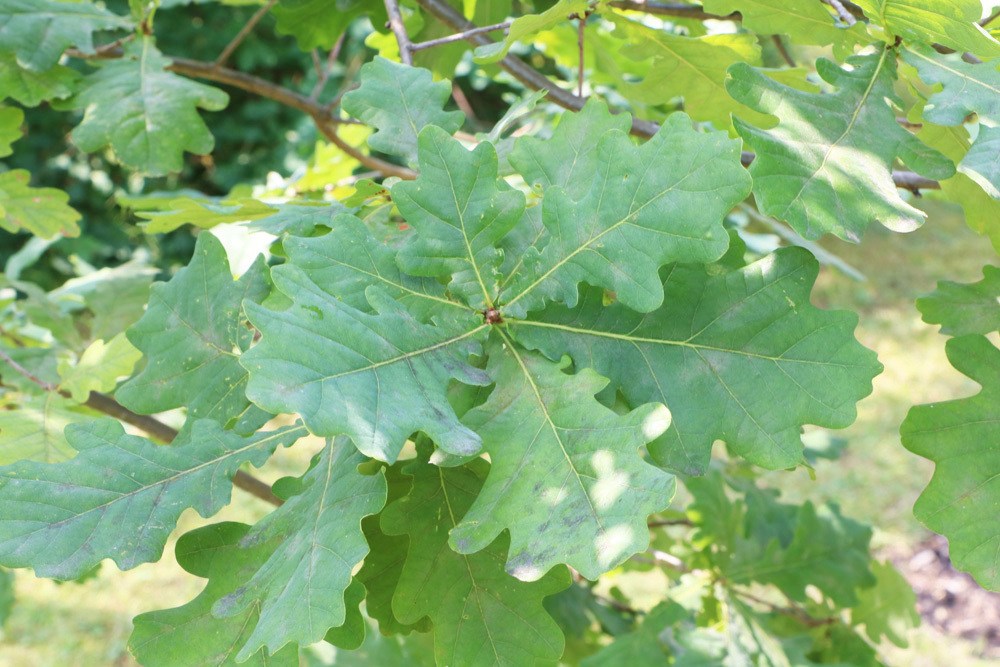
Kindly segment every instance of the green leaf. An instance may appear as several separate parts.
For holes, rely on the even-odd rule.
[[[68,461],[48,464],[24,461],[0,468],[0,564],[11,567],[32,567],[39,576],[73,580],[95,567],[105,558],[111,558],[122,570],[157,560],[181,512],[190,507],[206,518],[230,502],[230,480],[243,462],[261,466],[279,445],[289,446],[305,433],[303,427],[287,427],[245,439],[221,429],[215,421],[199,420],[170,446],[157,446],[148,440],[126,434],[119,423],[109,418],[67,427],[67,438],[78,454]]]
[[[74,47],[85,53],[93,53],[93,33],[99,31],[131,28],[131,22],[125,17],[119,16],[89,2],[63,2],[56,0],[0,0],[0,43],[6,51],[12,51],[21,65],[27,69],[43,72],[54,66],[67,48]]]
[[[270,287],[262,257],[238,281],[233,279],[222,243],[210,233],[199,234],[192,261],[168,282],[153,286],[145,315],[127,331],[128,340],[145,354],[147,363],[140,373],[120,387],[116,395],[119,401],[134,411],[147,414],[183,407],[195,418],[211,418],[223,423],[247,410],[248,402],[245,393],[247,373],[239,364],[239,356],[251,343],[253,336],[242,313],[241,303],[258,303],[267,295]]]
[[[909,41],[941,44],[959,51],[969,51],[987,58],[1000,57],[1000,43],[978,24],[984,7],[979,0],[855,0],[857,4],[873,22],[882,26],[894,36],[899,36]]]
[[[763,213],[788,222],[802,235],[812,240],[828,232],[847,240],[858,241],[868,222],[876,220],[894,231],[910,231],[921,225],[926,214],[903,201],[892,179],[892,162],[898,158],[915,170],[931,178],[946,178],[954,174],[953,164],[941,154],[923,144],[899,125],[887,100],[897,100],[892,88],[896,78],[894,51],[885,48],[876,54],[849,58],[850,72],[823,58],[816,62],[820,76],[836,88],[836,92],[818,94],[794,90],[770,79],[746,65],[738,64],[730,68],[729,94],[754,109],[778,117],[780,123],[772,130],[762,130],[735,118],[735,128],[757,155],[750,167],[756,199]]]
[[[200,154],[210,153],[214,145],[214,139],[198,113],[199,108],[211,111],[223,110],[228,102],[228,95],[221,90],[183,78],[167,70],[171,62],[157,50],[150,36],[127,45],[122,58],[106,62],[99,70],[85,77],[79,91],[66,103],[70,108],[88,110],[81,122],[70,135],[82,151],[95,152],[110,146],[119,161],[131,169],[155,176],[181,171],[184,151]]]
[[[914,506],[914,514],[921,523],[948,538],[951,558],[956,568],[970,573],[984,588],[1000,591],[1000,530],[994,510],[1000,502],[1000,456],[997,406],[1000,402],[1000,351],[986,338],[975,334],[949,339],[946,349],[949,360],[956,369],[981,385],[982,391],[971,397],[917,406],[910,410],[900,429],[903,445],[913,453],[936,462],[934,475]]]
[[[926,323],[941,325],[941,333],[956,336],[971,334],[986,334],[1000,330],[1000,268],[988,265],[983,267],[983,278],[980,282],[966,284],[940,280],[934,292],[917,300],[916,304]]]
[[[59,388],[70,393],[73,399],[79,403],[85,402],[91,392],[110,392],[116,387],[118,380],[131,374],[135,364],[142,358],[142,353],[133,346],[122,331],[106,343],[102,340],[96,340],[83,352],[76,363],[72,364],[65,360],[60,361],[58,370],[61,380]]]
[[[24,119],[24,115],[22,109],[0,105],[0,157],[5,157],[13,154],[12,144],[22,137],[21,129]]]
[[[491,143],[483,142],[470,152],[445,131],[432,126],[421,131],[419,139],[419,177],[413,181],[401,181],[392,187],[392,196],[399,210],[416,232],[401,248],[397,261],[404,271],[417,276],[434,277],[452,275],[449,289],[475,308],[492,307],[497,296],[500,264],[503,258],[496,245],[517,224],[524,212],[525,197],[499,178],[496,152]]]
[[[345,32],[351,22],[372,10],[373,3],[362,0],[338,0],[334,3],[327,0],[281,0],[271,11],[276,20],[276,29],[279,34],[294,36],[300,48],[305,51],[317,48],[331,48]],[[384,9],[379,8],[373,13],[380,14],[383,23],[385,15]],[[379,25],[379,19],[373,15],[372,20],[374,25]]]
[[[807,589],[814,586],[841,607],[850,607],[858,603],[857,590],[875,585],[876,581],[869,568],[870,561],[868,551],[872,533],[871,528],[842,516],[836,505],[823,506],[818,509],[809,501],[798,508],[794,536],[786,548],[773,539],[763,553],[752,550],[746,554],[738,554],[726,573],[727,580],[735,584],[743,584],[752,582],[773,584],[792,600],[804,603],[808,601]]]
[[[568,20],[570,15],[583,16],[590,7],[590,0],[560,0],[540,14],[530,14],[517,17],[511,24],[505,37],[502,41],[477,47],[474,53],[474,59],[477,63],[484,64],[493,63],[501,60],[515,43],[542,31],[548,30]]]
[[[876,579],[876,585],[858,592],[859,603],[851,610],[851,620],[854,625],[864,624],[866,635],[875,643],[881,642],[883,637],[902,649],[908,645],[907,637],[911,630],[919,626],[920,616],[916,608],[917,599],[914,590],[907,581],[890,562],[876,562],[872,562],[872,571]]]
[[[336,216],[331,222],[331,230],[325,235],[309,238],[289,237],[283,245],[291,263],[302,268],[319,287],[338,301],[352,308],[367,312],[372,311],[364,291],[370,286],[376,285],[420,320],[426,322],[436,315],[468,313],[471,309],[463,304],[447,299],[444,287],[434,279],[416,278],[400,271],[396,264],[396,253],[388,246],[375,239],[364,223],[354,215]]]
[[[8,97],[27,107],[38,106],[41,102],[53,99],[62,99],[68,97],[73,93],[80,78],[79,74],[70,68],[60,65],[55,65],[43,71],[35,71],[23,68],[18,64],[14,54],[0,52],[0,95]]]
[[[468,355],[475,350],[487,327],[478,314],[471,314],[460,322],[435,327],[419,323],[388,294],[373,287],[366,292],[375,314],[364,313],[344,304],[311,279],[307,272],[294,264],[285,264],[271,272],[276,287],[293,301],[286,311],[273,311],[249,302],[245,305],[251,322],[262,332],[262,340],[240,359],[251,375],[246,394],[260,407],[273,412],[299,413],[311,432],[324,437],[347,434],[362,453],[392,463],[405,442],[416,431],[425,432],[444,450],[461,456],[480,451],[480,437],[460,424],[447,400],[447,387],[452,377],[467,384],[484,385],[490,382],[483,372],[467,364]]]
[[[508,320],[518,341],[555,359],[568,352],[580,367],[591,367],[610,379],[632,405],[661,401],[671,410],[672,423],[665,436],[651,445],[651,453],[659,463],[689,474],[701,474],[708,465],[713,441],[724,440],[730,452],[771,470],[802,464],[801,426],[809,423],[834,428],[846,427],[855,419],[855,402],[871,392],[871,380],[881,369],[873,353],[859,345],[852,335],[858,319],[853,313],[821,311],[810,304],[809,294],[819,266],[807,251],[790,247],[742,269],[716,276],[700,267],[678,265],[664,271],[663,290],[667,295],[661,308],[643,316],[617,304],[605,307],[600,290],[589,290],[575,310],[555,305],[527,320]]]
[[[697,37],[688,37],[649,27],[640,23],[615,17],[616,32],[621,31],[628,44],[623,53],[630,58],[639,61],[651,59],[651,67],[645,78],[637,83],[625,83],[622,88],[629,98],[644,103],[656,105],[669,103],[673,98],[683,97],[685,112],[700,121],[712,122],[717,129],[725,129],[731,126],[731,113],[749,111],[727,93],[725,84],[727,68],[734,63],[760,64],[760,49],[756,35],[748,33],[738,34],[720,34]]]
[[[680,605],[672,601],[667,601],[659,604],[644,617],[641,625],[632,632],[616,637],[614,641],[581,662],[581,667],[619,667],[625,665],[636,667],[667,664],[667,655],[664,644],[659,638],[666,628],[686,619],[689,613]]]
[[[662,286],[657,274],[659,267],[672,261],[711,262],[724,254],[729,238],[722,224],[723,216],[749,193],[750,178],[740,164],[739,141],[730,140],[723,132],[697,133],[684,113],[671,115],[654,137],[637,147],[624,132],[614,130],[604,133],[597,143],[596,158],[600,166],[585,195],[575,201],[558,186],[545,191],[542,216],[548,234],[537,262],[525,260],[532,270],[522,270],[501,293],[500,301],[509,315],[518,316],[550,299],[576,305],[580,281],[613,290],[624,305],[642,311],[655,310],[663,301]]]
[[[273,552],[239,588],[215,604],[212,614],[223,618],[256,610],[259,615],[254,628],[237,655],[237,660],[243,661],[263,647],[275,654],[289,642],[304,646],[323,638],[329,628],[343,625],[346,619],[345,592],[351,582],[352,569],[368,554],[369,547],[361,530],[362,518],[381,511],[386,499],[386,483],[382,474],[365,475],[357,470],[365,460],[345,437],[328,443],[301,481],[304,488],[255,526],[240,542],[242,549],[279,539]]]
[[[274,208],[254,198],[225,199],[218,203],[185,197],[171,200],[165,209],[150,211],[138,211],[135,215],[145,221],[140,223],[144,232],[149,234],[170,232],[186,224],[191,224],[202,229],[206,229],[225,223],[250,221],[271,216],[276,213]]]
[[[0,403],[0,465],[7,465],[24,459],[45,462],[57,462],[70,458],[75,451],[66,440],[64,430],[69,424],[92,421],[92,413],[81,409],[73,402],[53,391],[40,394],[19,396],[10,400],[6,395]]]
[[[528,184],[546,191],[552,187],[560,187],[573,201],[581,198],[592,186],[600,165],[597,139],[610,130],[628,132],[631,125],[629,114],[612,114],[606,103],[596,97],[590,97],[578,113],[563,113],[550,138],[542,139],[530,135],[517,138],[508,160]]]
[[[838,24],[828,5],[810,0],[787,0],[777,3],[766,0],[704,0],[702,4],[707,12],[724,16],[740,11],[743,27],[760,35],[787,34],[794,43],[824,45],[832,44],[842,48],[849,48],[855,44],[866,41],[863,25],[859,23],[852,27]]]
[[[74,237],[79,235],[80,231],[77,223],[80,219],[80,214],[68,205],[69,196],[61,190],[50,188],[33,188],[29,186],[30,174],[24,170],[16,169],[0,173],[0,228],[16,233],[23,230],[44,238],[51,238],[58,235]]]
[[[407,164],[416,165],[418,136],[423,128],[432,125],[451,135],[463,125],[464,116],[461,111],[444,111],[444,107],[451,94],[451,84],[447,80],[434,82],[430,71],[395,63],[378,56],[360,69],[361,86],[343,95],[342,106],[347,113],[377,129],[367,140],[373,150],[402,158]]]
[[[942,88],[929,97],[923,111],[923,119],[941,125],[962,125],[968,115],[974,113],[993,124],[1000,123],[1000,74],[995,63],[970,64],[965,62],[959,57],[939,54],[929,47],[922,45],[915,45],[903,50],[902,55],[905,61],[916,68],[921,79],[929,85],[941,84]]]
[[[559,563],[568,565],[592,581],[649,545],[646,517],[667,507],[676,487],[672,476],[643,461],[638,449],[667,430],[670,415],[662,405],[646,404],[620,417],[593,398],[608,382],[588,368],[570,377],[556,364],[535,353],[520,351],[496,339],[488,350],[490,359],[487,369],[497,386],[484,404],[470,411],[462,420],[481,435],[492,464],[488,478],[466,516],[451,533],[451,544],[459,553],[474,553],[488,546],[503,531],[508,529],[511,541],[506,571],[521,580],[535,581]]]
[[[996,127],[980,124],[977,136],[969,151],[958,166],[958,170],[966,175],[980,186],[988,194],[995,199],[1000,199],[1000,127]]]
[[[237,590],[273,552],[277,540],[256,544],[251,548],[239,548],[250,527],[240,523],[226,522],[206,526],[187,533],[178,540],[175,551],[178,563],[189,573],[209,580],[198,597],[179,607],[140,614],[134,620],[134,629],[129,640],[129,649],[139,662],[147,667],[189,667],[193,665],[212,665],[220,667],[296,667],[300,664],[297,647],[291,646],[272,656],[263,650],[245,662],[237,663],[236,654],[253,629],[259,617],[258,609],[248,608],[243,614],[220,618],[213,616],[210,610],[218,600]]]
[[[413,488],[407,496],[387,507],[383,514],[382,527],[389,534],[409,535],[409,549],[393,602],[393,609],[403,623],[414,623],[427,615],[433,624],[436,662],[440,665],[556,665],[563,651],[564,640],[561,631],[544,608],[542,599],[567,587],[570,582],[565,569],[559,568],[536,582],[526,583],[510,577],[503,570],[508,538],[502,536],[485,549],[473,555],[459,555],[448,547],[448,535],[473,502],[482,483],[481,476],[468,467],[442,468],[418,461],[406,470],[413,475]]]

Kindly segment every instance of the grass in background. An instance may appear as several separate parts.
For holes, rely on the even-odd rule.
[[[873,226],[860,246],[828,241],[826,247],[865,272],[869,280],[861,284],[824,268],[812,300],[820,307],[854,309],[862,318],[857,333],[860,342],[877,351],[886,371],[874,381],[874,394],[860,404],[857,424],[835,434],[849,439],[848,449],[839,461],[819,463],[815,482],[803,470],[771,473],[766,479],[792,500],[837,501],[850,516],[878,526],[875,539],[879,547],[907,548],[928,535],[910,514],[913,502],[931,475],[931,464],[908,453],[899,442],[898,427],[912,404],[973,394],[978,388],[951,368],[944,355],[945,338],[933,327],[922,323],[914,304],[915,298],[933,289],[938,279],[966,281],[979,279],[984,263],[1000,263],[984,239],[967,230],[958,211],[926,202],[930,218],[924,228],[903,236]],[[0,667],[98,667],[135,665],[125,649],[133,616],[144,611],[180,605],[196,595],[205,582],[182,571],[175,562],[171,540],[161,561],[123,573],[107,563],[95,578],[81,584],[55,584],[19,571],[17,575],[17,602],[0,640]],[[927,626],[915,633],[910,650],[886,652],[891,664],[903,667],[970,667],[994,663],[974,659],[974,646],[939,634]],[[222,520],[255,521],[267,512],[267,505],[235,490],[237,502],[209,521],[189,512],[183,516],[177,535],[199,525]],[[281,451],[261,476],[271,480],[284,475],[301,473],[319,444]]]

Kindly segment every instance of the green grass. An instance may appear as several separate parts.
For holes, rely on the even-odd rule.
[[[922,323],[913,303],[916,297],[931,290],[938,279],[975,280],[985,263],[999,263],[986,241],[966,229],[957,211],[926,202],[931,216],[926,226],[911,234],[897,235],[873,226],[860,246],[828,241],[825,246],[867,273],[868,282],[858,284],[827,268],[822,272],[813,300],[819,307],[852,309],[860,313],[859,340],[877,352],[886,370],[876,381],[873,394],[860,405],[857,423],[838,434],[849,439],[848,449],[839,461],[819,464],[815,482],[803,471],[770,473],[768,482],[783,489],[788,498],[838,501],[849,515],[877,526],[876,546],[906,547],[927,535],[911,515],[912,504],[931,474],[931,465],[907,452],[900,444],[897,429],[911,404],[966,395],[977,388],[951,368],[944,355],[944,338],[932,327]],[[142,611],[178,605],[194,597],[204,582],[183,572],[174,561],[171,541],[161,561],[123,574],[107,563],[96,578],[81,584],[55,584],[19,571],[17,578],[17,602],[0,640],[0,667],[47,667],[52,666],[97,667],[134,665],[125,647],[131,628],[131,618]],[[989,664],[972,658],[972,647],[924,627],[914,635],[911,650],[885,652],[892,665],[969,667]],[[263,475],[270,479],[303,471],[314,448],[298,446],[282,453]],[[212,520],[254,521],[265,513],[267,507],[237,491],[237,503]],[[178,533],[209,522],[191,513],[184,515]]]

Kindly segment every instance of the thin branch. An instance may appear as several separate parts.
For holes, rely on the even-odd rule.
[[[779,53],[786,63],[791,67],[796,67],[796,63],[789,50],[786,46],[781,36],[776,34],[771,36],[772,41],[775,45]]]
[[[169,444],[177,435],[178,431],[150,416],[138,414],[127,409],[108,395],[92,391],[84,405],[92,409],[129,424],[145,432],[155,439]],[[238,470],[232,481],[235,486],[262,500],[277,506],[282,504],[281,499],[274,495],[269,485],[244,471]],[[41,379],[22,366],[0,348],[0,359],[15,371],[47,392],[55,392],[66,398],[71,398],[69,393],[58,389],[58,387]]]
[[[827,4],[834,8],[843,22],[849,26],[853,26],[857,23],[857,19],[845,6],[840,0],[822,0]]]
[[[580,111],[585,101],[562,88],[515,56],[508,54],[497,64],[530,90],[545,90],[547,99],[564,108],[573,111]],[[416,0],[425,10],[453,29],[458,30],[468,30],[475,27],[444,0]],[[897,186],[914,191],[922,189],[940,189],[940,184],[936,181],[922,177],[912,172],[901,171],[892,173]],[[634,135],[647,138],[653,136],[660,127],[654,122],[633,118],[631,132]],[[476,45],[486,45],[494,43],[483,34],[471,34],[466,40]],[[749,166],[755,157],[752,152],[742,151],[741,161],[744,166]],[[651,6],[651,3],[625,3],[639,9]],[[624,3],[613,3],[617,6]]]
[[[808,613],[806,609],[794,604],[787,606],[778,605],[756,595],[744,590],[729,588],[732,593],[746,600],[765,607],[769,609],[769,611],[793,618],[808,627],[819,627],[835,623],[838,619],[835,617],[827,617],[817,618]]]
[[[578,89],[577,96],[583,99],[584,95],[585,61],[585,32],[586,20],[585,16],[578,17]]]
[[[333,65],[338,58],[346,36],[346,31],[338,39],[329,53],[326,60],[325,66],[317,67],[317,81],[313,88],[310,95],[310,99],[317,100],[322,92],[330,76]]]
[[[413,180],[418,175],[413,170],[393,164],[363,153],[343,140],[337,133],[336,128],[337,124],[334,120],[321,116],[312,116],[318,128],[329,141],[369,169],[380,172],[387,176],[395,176],[405,180]]]
[[[266,4],[260,7],[241,29],[237,34],[226,46],[214,62],[217,67],[225,64],[233,53],[253,30],[260,21],[271,9],[277,2],[277,0],[269,0]]]
[[[411,44],[410,49],[411,53],[467,39],[471,36],[479,34],[483,34],[495,31],[509,29],[511,22],[507,22],[499,23],[475,28],[443,37],[439,38]]]
[[[684,518],[677,519],[671,519],[653,520],[647,522],[647,527],[653,529],[660,527],[681,526],[690,527],[694,525],[690,519]]]
[[[409,65],[413,64],[411,48],[412,44],[405,27],[397,0],[384,0],[384,4],[387,12],[389,25],[397,40],[399,47],[400,59],[403,64]]]
[[[985,27],[991,23],[998,18],[1000,18],[1000,9],[999,9],[989,16],[981,20],[979,23],[980,27]]]

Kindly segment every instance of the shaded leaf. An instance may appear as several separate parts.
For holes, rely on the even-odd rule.
[[[0,157],[5,157],[13,154],[12,144],[22,137],[21,129],[24,119],[24,115],[22,110],[17,108],[0,105]]]
[[[1000,527],[994,509],[1000,504],[1000,431],[997,407],[1000,402],[1000,352],[986,337],[967,335],[948,340],[946,349],[949,360],[956,369],[982,386],[982,391],[971,397],[917,406],[910,410],[900,429],[903,445],[913,453],[935,462],[933,477],[916,502],[913,513],[922,524],[948,538],[951,559],[956,568],[970,573],[985,589],[1000,590]]]
[[[70,424],[91,421],[93,417],[90,411],[80,409],[75,403],[54,392],[47,392],[42,394],[26,395],[0,400],[0,465],[6,465],[23,460],[46,462],[57,462],[70,458],[75,451],[66,440],[64,429]]]
[[[515,42],[521,41],[542,31],[548,30],[568,20],[571,15],[582,16],[589,8],[590,0],[559,0],[540,14],[528,14],[520,16],[513,20],[503,40],[487,45],[478,46],[475,50],[474,57],[475,61],[482,64],[497,62],[505,56]]]
[[[54,66],[67,48],[74,47],[85,53],[93,53],[93,33],[98,31],[131,28],[131,22],[125,17],[119,16],[89,2],[61,2],[57,0],[0,0],[0,42],[5,50],[13,52],[21,65],[29,70],[44,71]]]
[[[212,609],[218,617],[243,616],[250,610],[257,610],[259,617],[237,656],[238,661],[246,659],[263,647],[274,654],[290,642],[304,646],[321,640],[330,628],[343,625],[348,618],[344,595],[351,581],[352,570],[370,550],[361,530],[362,519],[381,510],[386,500],[386,484],[382,474],[366,475],[358,471],[358,466],[365,460],[345,437],[329,443],[317,457],[315,464],[302,478],[303,489],[252,528],[240,543],[241,548],[252,548],[258,544],[279,540],[273,551],[236,591],[222,598]]]
[[[671,410],[672,423],[666,434],[649,447],[657,462],[689,474],[701,474],[708,464],[713,441],[724,440],[730,452],[772,470],[802,463],[801,425],[811,423],[833,428],[844,428],[856,418],[854,403],[871,392],[871,380],[881,369],[873,353],[859,345],[852,334],[858,318],[852,313],[823,311],[810,306],[809,293],[819,267],[808,251],[792,248],[781,250],[742,269],[715,276],[698,267],[677,265],[664,271],[664,306],[644,316],[617,304],[605,307],[600,290],[588,290],[575,310],[555,305],[527,320],[510,321],[518,341],[555,359],[568,352],[580,367],[591,367],[611,380],[632,405],[661,401]]]
[[[434,327],[419,323],[387,294],[371,287],[367,294],[376,314],[363,313],[339,301],[312,280],[307,272],[294,264],[285,264],[271,272],[277,288],[293,301],[286,311],[275,311],[250,303],[245,304],[251,321],[262,333],[262,340],[240,359],[251,375],[247,393],[257,405],[276,413],[298,413],[312,433],[325,437],[347,434],[362,453],[392,463],[405,442],[416,431],[424,431],[444,450],[463,456],[480,450],[480,437],[460,424],[447,402],[446,389],[451,378],[473,385],[489,384],[486,375],[466,362],[487,328],[477,313],[460,322]]]
[[[179,515],[190,506],[207,518],[229,503],[232,477],[243,462],[261,466],[279,445],[289,446],[305,432],[301,427],[292,426],[245,439],[224,430],[210,420],[197,421],[170,446],[157,446],[148,440],[126,434],[119,423],[108,418],[67,427],[67,439],[78,452],[74,458],[60,463],[19,462],[0,469],[0,562],[9,567],[32,567],[38,575],[60,579],[77,578],[109,557],[123,570],[158,559]]]
[[[778,126],[766,131],[734,118],[735,127],[757,157],[750,166],[755,197],[762,212],[788,222],[802,235],[813,240],[826,233],[857,242],[869,222],[876,221],[895,231],[911,231],[921,225],[926,214],[903,201],[892,179],[892,161],[899,158],[916,171],[932,178],[946,178],[954,174],[953,164],[941,154],[923,144],[899,125],[887,100],[896,100],[892,87],[896,77],[894,51],[886,48],[875,54],[848,58],[850,72],[823,58],[816,62],[821,77],[836,88],[835,92],[821,94],[799,91],[771,80],[747,65],[737,64],[730,69],[729,93],[757,111],[778,117]]]
[[[220,618],[213,616],[211,610],[216,601],[238,589],[273,551],[276,540],[257,544],[251,549],[240,548],[239,544],[251,527],[243,524],[227,522],[206,526],[185,534],[177,542],[176,557],[179,564],[190,573],[208,579],[206,586],[197,597],[180,607],[141,614],[133,620],[134,629],[129,640],[129,648],[141,664],[151,667],[189,667],[195,665],[212,665],[220,667],[234,667],[238,664],[253,667],[296,667],[300,664],[297,647],[288,647],[273,656],[261,651],[245,662],[236,663],[236,651],[243,645],[259,617],[257,609],[249,608],[243,614]]]
[[[281,34],[293,36],[302,50],[306,51],[316,48],[329,48],[333,46],[354,19],[358,18],[374,8],[375,13],[380,13],[384,23],[385,12],[379,4],[358,0],[337,0],[333,2],[326,0],[281,0],[272,10],[276,23],[276,30]],[[380,21],[373,15],[373,24],[378,25]]]
[[[569,585],[569,577],[563,568],[550,573],[537,582],[525,583],[504,573],[507,539],[503,536],[478,554],[459,555],[448,547],[448,535],[472,503],[481,485],[481,477],[468,467],[441,468],[419,461],[406,470],[413,475],[413,488],[407,496],[387,507],[382,518],[383,529],[390,534],[406,534],[410,537],[409,549],[393,602],[394,612],[403,623],[414,623],[427,615],[432,620],[436,663],[448,665],[484,664],[517,666],[526,665],[556,665],[562,653],[564,640],[561,631],[543,607],[543,599]]]
[[[147,414],[183,407],[195,418],[211,418],[224,423],[247,410],[248,402],[245,393],[247,373],[239,363],[239,354],[250,345],[253,336],[242,313],[241,303],[255,303],[264,299],[269,288],[264,261],[260,259],[239,280],[234,280],[221,242],[210,233],[199,234],[192,261],[168,282],[154,285],[150,295],[148,308],[141,319],[127,331],[129,341],[145,354],[147,362],[141,372],[120,387],[116,395],[119,401],[134,411]]]
[[[851,611],[851,620],[853,624],[864,624],[866,635],[875,643],[880,642],[883,637],[897,646],[904,648],[908,645],[907,637],[911,630],[920,625],[920,617],[916,607],[917,599],[914,590],[903,576],[888,562],[872,562],[872,571],[876,579],[875,586],[861,590],[858,594],[859,602]]]
[[[750,178],[740,164],[739,144],[721,132],[705,134],[694,131],[687,116],[678,112],[668,119],[653,138],[636,147],[625,133],[612,130],[590,140],[598,140],[596,155],[600,166],[587,193],[575,201],[557,186],[545,192],[542,218],[548,232],[537,263],[525,261],[532,270],[522,270],[500,294],[505,312],[515,317],[552,299],[574,306],[578,298],[578,284],[583,281],[615,291],[622,304],[641,311],[652,311],[663,302],[662,286],[657,274],[659,267],[672,261],[710,262],[724,254],[729,237],[722,225],[722,217],[749,192]]]
[[[186,79],[167,70],[170,61],[157,50],[150,36],[126,46],[123,58],[105,62],[99,70],[85,77],[79,91],[65,103],[70,108],[88,110],[82,121],[70,135],[83,152],[96,152],[110,146],[119,161],[131,169],[156,176],[181,171],[185,151],[197,154],[208,154],[214,146],[214,139],[198,113],[199,108],[211,111],[223,110],[228,102],[228,95],[219,89]]]
[[[524,210],[525,196],[512,188],[499,178],[496,152],[491,143],[482,141],[472,152],[467,150],[446,132],[432,125],[421,131],[419,138],[419,177],[413,181],[402,181],[392,186],[392,196],[399,210],[416,232],[407,238],[396,259],[403,270],[414,275],[432,277],[452,275],[449,289],[475,308],[492,307],[497,296],[499,271],[502,255],[495,246],[520,220]]]
[[[62,359],[59,365],[60,389],[68,392],[77,403],[84,403],[91,392],[110,392],[116,387],[118,380],[131,374],[135,364],[142,358],[142,353],[133,346],[122,332],[106,343],[101,340],[96,340],[85,350],[74,365]]]
[[[471,410],[462,420],[481,435],[492,464],[485,484],[463,520],[451,533],[451,544],[461,553],[474,553],[490,545],[505,528],[511,534],[507,571],[520,580],[535,581],[556,565],[565,563],[592,581],[649,545],[646,517],[667,507],[675,490],[674,478],[643,461],[639,449],[669,426],[669,413],[662,405],[646,404],[620,417],[593,398],[608,382],[588,368],[568,377],[559,366],[535,353],[520,351],[497,340],[490,346],[488,371],[497,386],[484,404]]]
[[[423,128],[432,125],[450,135],[462,126],[464,117],[461,111],[444,111],[443,107],[451,95],[451,86],[448,81],[434,81],[429,70],[411,67],[378,57],[362,66],[359,76],[362,85],[343,96],[342,106],[345,111],[366,124],[375,127],[377,131],[368,137],[368,144],[372,149],[401,158],[410,165],[416,165],[418,136]]]
[[[917,300],[917,306],[921,313],[925,322],[942,325],[941,332],[948,335],[985,334],[1000,330],[1000,268],[988,265],[983,267],[983,278],[980,282],[966,284],[940,280],[935,291]]]

